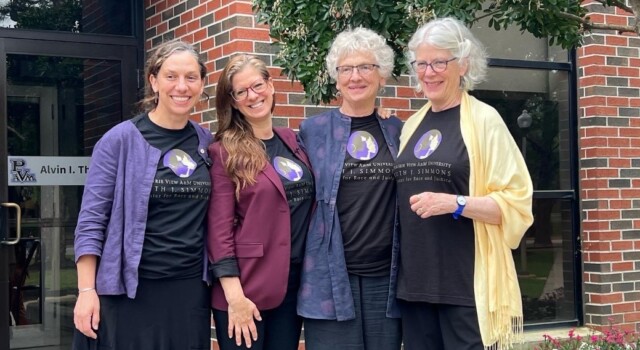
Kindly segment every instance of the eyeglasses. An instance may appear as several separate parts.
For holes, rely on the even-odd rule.
[[[230,92],[231,97],[237,102],[245,100],[248,96],[248,91],[251,90],[255,93],[259,94],[263,92],[267,89],[268,85],[266,81],[263,79],[256,82],[252,85],[246,89],[244,89]]]
[[[422,73],[426,71],[429,65],[434,72],[439,73],[443,72],[447,69],[448,63],[452,61],[457,59],[457,57],[450,58],[452,59],[442,61],[438,60],[428,63],[425,61],[413,61],[410,63],[414,71],[418,73]]]
[[[380,66],[376,64],[362,64],[354,66],[340,66],[336,67],[336,70],[340,76],[347,77],[353,75],[354,69],[358,71],[359,74],[364,76],[372,73],[375,68],[379,68]]]

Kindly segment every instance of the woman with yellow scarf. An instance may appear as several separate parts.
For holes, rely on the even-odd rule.
[[[512,343],[521,340],[523,323],[521,298],[511,250],[516,248],[533,219],[531,207],[533,186],[524,159],[497,110],[467,94],[486,76],[487,64],[484,48],[460,21],[450,18],[432,20],[417,30],[408,45],[408,53],[414,74],[418,81],[417,91],[422,91],[429,102],[406,122],[402,130],[399,154],[394,169],[398,193],[400,228],[400,253],[397,296],[401,310],[405,350],[459,350],[508,349]]]

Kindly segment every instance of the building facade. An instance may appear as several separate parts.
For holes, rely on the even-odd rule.
[[[282,75],[273,62],[277,53],[267,26],[256,22],[251,0],[131,0],[117,6],[103,0],[90,0],[69,9],[49,8],[48,16],[37,18],[0,17],[0,87],[0,157],[8,159],[0,163],[0,201],[3,205],[0,227],[0,310],[11,317],[0,317],[0,350],[42,347],[66,349],[73,326],[72,313],[76,287],[73,260],[73,236],[82,190],[83,176],[96,140],[112,125],[133,115],[142,84],[144,55],[164,40],[180,38],[194,44],[207,61],[207,93],[214,97],[217,79],[228,58],[238,53],[253,53],[269,64],[276,90],[275,125],[297,128],[303,119],[332,107],[306,103],[302,86]],[[563,50],[515,29],[497,32],[480,23],[471,29],[487,47],[490,57],[489,79],[472,93],[498,109],[525,157],[534,183],[534,224],[514,254],[522,291],[526,330],[588,325],[598,327],[614,323],[627,330],[640,330],[640,130],[640,37],[597,30],[586,37],[585,45],[575,50]],[[405,119],[427,102],[416,93],[408,75],[389,80],[378,104],[395,112]],[[630,14],[603,8],[598,1],[582,1],[597,23],[626,24],[634,22]],[[197,105],[193,119],[215,131],[217,127],[214,98]],[[11,2],[0,0],[0,9]],[[43,18],[58,18],[50,23]]]

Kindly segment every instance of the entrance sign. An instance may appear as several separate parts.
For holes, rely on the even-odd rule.
[[[8,186],[84,186],[88,170],[91,157],[66,157],[44,156],[8,156]]]

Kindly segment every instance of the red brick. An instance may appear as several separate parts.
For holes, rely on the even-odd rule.
[[[241,41],[237,40],[226,44],[222,46],[223,55],[225,56],[230,55],[241,52],[250,53],[254,51],[253,42],[251,41]]]
[[[607,252],[611,250],[611,243],[606,241],[584,241],[583,244],[582,248],[584,252],[604,251],[608,251]]]
[[[596,178],[587,178],[581,180],[581,186],[583,189],[596,188],[607,188],[608,186],[609,181],[608,179]]]
[[[628,107],[629,105],[629,99],[624,97],[607,97],[606,100],[607,100],[606,104],[609,106],[615,106]]]
[[[623,157],[628,157],[635,158],[640,157],[640,149],[636,148],[630,148],[628,149],[620,149],[620,156]]]
[[[623,301],[623,297],[622,293],[615,293],[613,294],[591,294],[591,303],[600,304],[607,304],[618,303]]]
[[[585,198],[588,199],[611,198],[617,198],[620,194],[620,190],[598,189],[592,189],[588,190],[585,190],[586,194]],[[593,218],[589,218],[590,221]]]
[[[156,13],[158,14],[152,16],[147,19],[147,29],[148,29],[155,26],[161,22],[161,15],[160,13]],[[162,32],[157,32],[160,33]]]
[[[186,23],[190,21],[194,18],[193,11],[189,11],[182,13],[180,16],[181,23]]]
[[[584,178],[614,178],[619,176],[619,170],[617,169],[606,169],[598,168],[596,169],[586,169],[586,177]]]
[[[221,7],[221,8],[214,12],[214,15],[215,21],[221,21],[229,16],[229,10],[228,6],[224,6],[226,7]]]
[[[605,57],[600,55],[594,55],[588,56],[580,55],[578,59],[578,64],[581,68],[582,67],[593,65],[604,65],[606,62]]]
[[[605,44],[609,46],[628,46],[628,39],[624,37],[616,36],[606,36],[605,39]]]
[[[617,252],[588,252],[585,261],[588,259],[589,262],[615,262],[622,261],[622,254]]]
[[[605,86],[606,84],[606,78],[602,76],[589,76],[585,77],[582,77],[579,81],[579,85],[580,87],[593,86]],[[580,104],[582,107],[582,102],[583,98],[581,98],[580,100]]]
[[[230,5],[229,9],[231,14],[248,14],[253,15],[252,4],[250,3],[235,2]]]
[[[275,110],[274,111],[274,116],[282,116],[303,117],[304,115],[304,107],[300,106],[276,106]]]
[[[614,136],[618,136],[619,134],[619,129],[614,127],[588,127],[583,129],[586,131],[584,137],[588,137],[607,136],[609,137]]]
[[[584,75],[604,75],[615,76],[616,74],[616,67],[611,66],[607,66],[595,65],[593,66],[588,66],[583,68],[584,72]],[[615,55],[615,51],[609,55]]]
[[[606,15],[605,18],[606,23],[610,25],[624,25],[624,26],[628,25],[628,20],[626,16],[612,15]]]
[[[615,313],[624,313],[636,311],[636,304],[634,303],[620,303],[612,305],[612,312]]]
[[[380,98],[380,105],[384,107],[393,109],[396,108],[400,108],[405,109],[410,108],[410,105],[409,100],[405,99],[389,98]]]
[[[176,28],[175,27],[174,33],[176,37],[181,37],[188,33],[187,28],[187,26],[186,25],[182,25]]]
[[[633,207],[632,205],[632,201],[630,200],[620,199],[622,200],[610,200],[609,203],[609,208],[612,209],[629,209]]]
[[[639,322],[640,320],[640,312],[635,312],[631,313],[625,313],[624,316],[624,321],[627,322]],[[621,328],[623,328],[619,325],[616,326],[618,326]]]
[[[599,232],[588,232],[587,237],[589,241],[600,241],[621,240],[621,233],[618,231],[601,231]],[[599,221],[597,222],[583,222],[583,229],[587,230],[586,226],[587,227],[595,226],[598,227],[604,227],[605,230],[609,228],[609,222]]]
[[[585,150],[584,149],[586,158],[590,158],[611,157],[618,157],[620,154],[618,149],[614,148],[591,148]]]
[[[220,8],[222,5],[222,4],[221,0],[207,0],[206,3],[207,7],[207,11],[208,13],[212,12],[216,9]]]
[[[598,54],[610,56],[614,56],[616,54],[616,50],[614,47],[610,47],[599,45],[593,45],[585,47],[585,55],[593,55]]]
[[[194,42],[199,42],[207,38],[207,29],[203,28],[193,33],[193,38]]]
[[[613,251],[632,250],[634,246],[633,242],[629,241],[618,241],[614,242],[611,242],[611,247]],[[627,261],[628,262],[619,263],[619,267],[625,269],[629,270],[633,270],[634,269],[633,262]],[[625,266],[621,265],[624,264],[629,264]]]
[[[618,109],[615,107],[599,106],[596,106],[592,107],[588,107],[584,108],[585,114],[587,116],[617,116],[618,114]]]
[[[618,75],[624,77],[639,77],[640,75],[640,69],[636,68],[624,67],[618,67]]]
[[[621,214],[620,211],[616,210],[592,210],[590,211],[586,211],[586,218],[589,220],[616,220],[620,219]]]
[[[620,158],[611,158],[607,161],[609,161],[609,166],[613,168],[629,168],[631,165],[631,161],[630,159]]]
[[[620,192],[620,198],[626,198],[635,199],[640,198],[640,189],[621,189]]]
[[[207,3],[203,4],[194,8],[193,10],[193,14],[194,18],[198,18],[202,17],[207,14],[207,8],[206,4]]]
[[[589,138],[584,138],[580,141],[580,145],[583,150],[587,148],[594,147],[606,147],[608,144],[608,138],[606,137],[587,137]]]
[[[609,138],[607,141],[607,145],[610,147],[630,147],[631,141],[627,138]],[[615,167],[612,164],[611,167]]]
[[[269,31],[260,29],[252,28],[247,28],[235,27],[230,32],[230,36],[231,40],[238,39],[246,39],[260,41],[270,41],[271,39],[269,35]]]
[[[276,91],[285,92],[304,92],[304,90],[300,82],[296,81],[292,83],[290,80],[285,81],[279,80],[274,79],[274,86],[276,90]]]
[[[290,118],[289,121],[289,127],[293,129],[299,129],[301,122],[305,120],[304,118]]]

